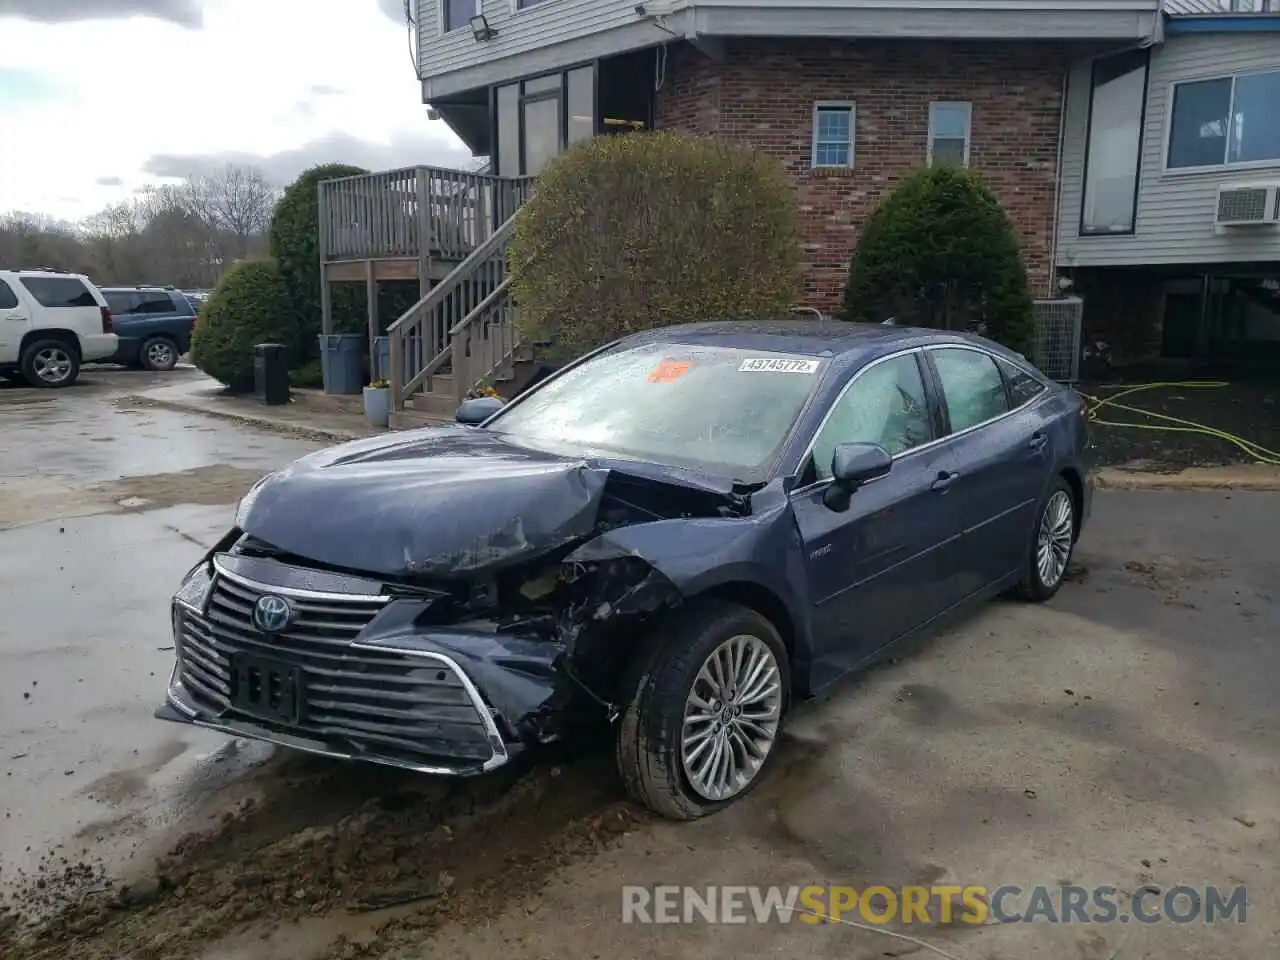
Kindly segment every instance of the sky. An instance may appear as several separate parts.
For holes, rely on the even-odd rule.
[[[377,170],[417,164],[471,167],[475,161],[442,121],[429,120],[420,94],[401,0],[0,0],[0,212],[21,210],[75,221],[152,184],[172,183],[231,162],[253,164],[282,186],[315,162],[346,162]]]

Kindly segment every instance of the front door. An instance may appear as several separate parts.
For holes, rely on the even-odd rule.
[[[940,446],[927,446],[935,437],[935,420],[927,399],[917,352],[910,352],[880,360],[858,372],[832,408],[817,435],[804,479],[812,481],[794,493],[793,507],[803,542],[809,582],[816,687],[867,659],[887,643],[931,618],[949,603],[939,589],[938,548],[960,532],[950,504],[947,481],[952,472],[949,453]],[[854,491],[845,510],[832,509],[824,499],[831,482],[831,459],[836,445],[848,442],[880,443],[895,459],[889,474]]]

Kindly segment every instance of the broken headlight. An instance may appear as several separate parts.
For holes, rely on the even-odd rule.
[[[187,574],[174,597],[174,602],[189,608],[197,613],[202,613],[211,591],[213,580],[211,565],[203,561]]]

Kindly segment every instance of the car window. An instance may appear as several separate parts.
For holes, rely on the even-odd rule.
[[[981,351],[957,348],[940,348],[931,352],[948,410],[952,432],[959,432],[1007,412],[1009,408],[1003,379],[994,359]]]
[[[89,290],[77,277],[21,277],[20,281],[42,306],[49,308],[96,307],[99,305]]]
[[[104,291],[104,296],[112,313],[117,316],[134,312],[134,305],[135,299],[133,293],[127,293]]]
[[[178,312],[169,294],[165,292],[142,292],[137,295],[138,301],[135,311],[144,314],[171,314]]]
[[[834,449],[841,443],[866,442],[879,444],[895,456],[934,439],[925,391],[915,354],[913,353],[878,362],[858,373],[852,383],[835,404],[820,431],[813,447],[813,469],[817,480],[829,479]]]
[[[1046,389],[1044,383],[1026,371],[1007,361],[998,359],[997,363],[1004,376],[1009,389],[1012,408],[1017,408],[1030,401]]]
[[[825,369],[826,360],[767,351],[673,343],[644,343],[608,350],[548,380],[501,413],[488,427],[517,443],[554,451],[652,461],[749,482],[764,479]]]
[[[16,294],[5,281],[0,280],[0,309],[12,309],[19,306]]]

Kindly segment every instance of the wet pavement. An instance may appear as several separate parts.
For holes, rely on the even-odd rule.
[[[157,824],[177,821],[214,783],[236,769],[237,762],[207,763],[210,753],[225,748],[226,738],[163,724],[151,718],[172,664],[166,602],[183,574],[230,525],[234,503],[259,476],[319,445],[276,435],[250,433],[227,422],[119,403],[121,395],[184,376],[89,368],[80,384],[63,392],[0,387],[0,583],[4,584],[4,613],[0,625],[0,887],[14,883],[59,842],[62,856],[92,847],[107,866],[116,863]]]

